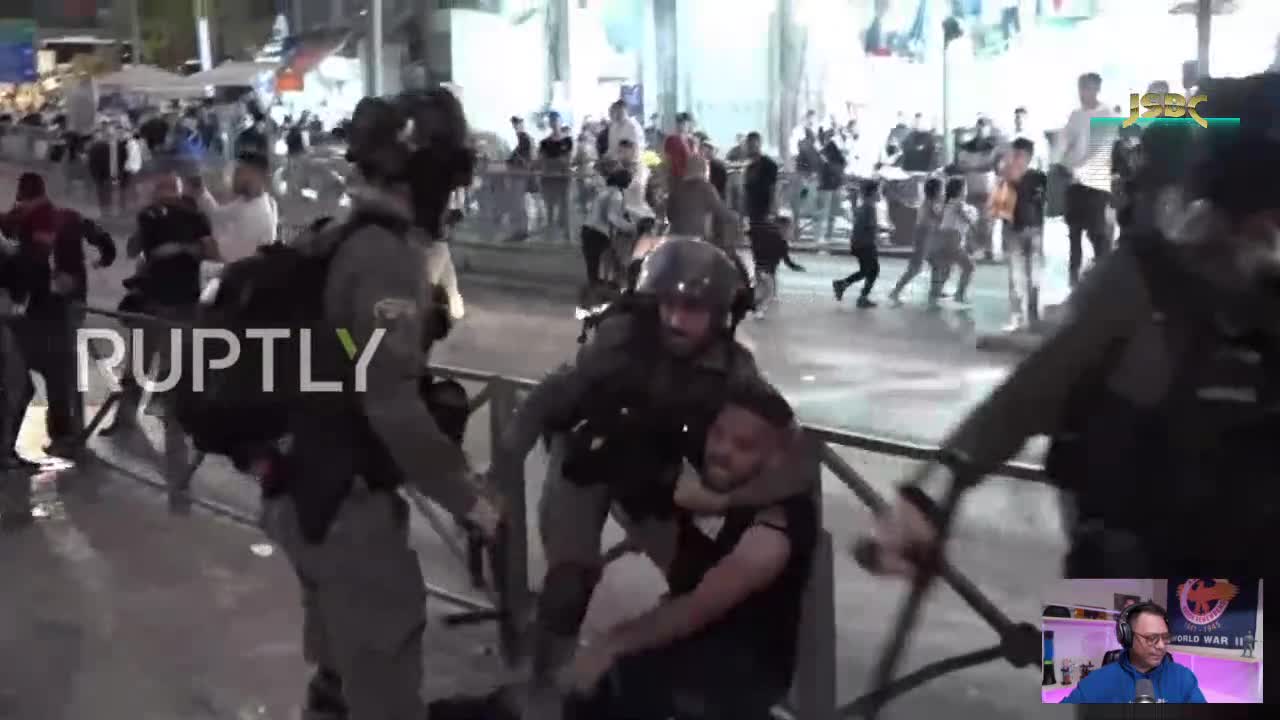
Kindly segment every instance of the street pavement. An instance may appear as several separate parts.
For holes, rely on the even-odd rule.
[[[125,477],[161,483],[158,421],[147,418],[139,435],[91,440],[95,461],[63,473],[64,481],[35,486],[36,505],[83,510],[50,513],[32,528],[0,541],[0,561],[22,580],[0,596],[0,647],[3,656],[32,658],[12,679],[0,668],[0,717],[85,717],[77,712],[27,714],[9,708],[94,707],[99,717],[180,718],[287,718],[302,682],[292,579],[259,536],[200,513],[186,520],[164,516],[163,502],[138,491]],[[809,422],[923,442],[935,442],[1006,373],[1014,359],[976,351],[975,334],[997,328],[1006,318],[1002,268],[981,267],[975,280],[973,309],[922,310],[924,279],[912,288],[905,307],[856,310],[830,296],[830,282],[853,264],[849,258],[804,255],[807,274],[783,273],[783,299],[774,316],[744,324],[743,333],[764,368]],[[1058,575],[1063,546],[1056,496],[1047,486],[996,477],[972,492],[962,504],[951,560],[1014,619],[1033,621],[1039,612],[1038,587]],[[483,278],[462,278],[469,316],[433,357],[436,362],[534,379],[571,355],[577,330],[570,306],[553,296]],[[869,525],[870,512],[828,471],[823,478],[825,525],[834,535],[839,695],[844,702],[866,691],[870,672],[905,588],[902,583],[872,578],[854,565],[844,548]],[[884,718],[915,718],[944,709],[953,718],[1020,718],[1037,710],[1040,672],[996,663],[939,679],[894,704]],[[949,590],[932,594],[905,668],[994,643],[997,637]],[[482,657],[493,636],[488,628],[457,631],[433,628],[432,645],[450,647],[428,659],[429,692],[474,688],[475,677],[453,678],[449,672]],[[613,567],[593,609],[593,627],[662,593],[660,581],[645,561],[629,557]],[[196,493],[251,518],[257,505],[256,487],[225,464],[212,458],[196,473]],[[428,578],[449,590],[473,594],[459,561],[419,517],[412,536]],[[912,463],[844,448],[838,453],[883,494],[910,471]],[[91,303],[113,307],[128,264],[123,261],[91,278]],[[489,456],[487,408],[474,415],[466,449],[479,465]],[[536,506],[546,461],[536,450],[527,463],[528,506]],[[21,448],[39,456],[41,412],[37,407],[28,416]],[[542,574],[534,513],[530,512],[531,577]],[[903,263],[885,260],[881,293],[896,279]],[[53,682],[49,675],[69,667],[83,679]],[[102,402],[103,388],[96,385],[88,399],[91,409]],[[172,640],[191,641],[180,652]]]
[[[90,454],[79,466],[40,478],[31,492],[38,519],[33,526],[0,537],[0,560],[13,580],[0,595],[0,653],[27,660],[18,671],[0,672],[0,717],[87,717],[83,708],[94,708],[98,717],[181,718],[293,718],[304,671],[300,662],[296,584],[263,537],[200,511],[188,518],[167,517],[162,496],[145,488],[162,484],[160,422],[144,417],[140,432],[91,440]],[[834,570],[838,697],[845,702],[865,692],[874,663],[906,584],[871,577],[854,565],[843,546],[870,523],[870,513],[828,476],[823,513],[837,545]],[[1024,518],[1017,528],[992,529],[968,511],[950,551],[953,562],[1014,619],[1033,621],[1040,609],[1038,589],[1057,576],[1062,546],[1035,528],[1049,520]],[[953,718],[1022,718],[1039,702],[1039,672],[995,663],[939,679],[890,706],[885,718],[917,718],[944,708]],[[435,621],[429,631],[426,690],[431,696],[480,690],[506,677],[493,659],[493,628],[447,629]],[[948,589],[932,593],[903,669],[995,643],[997,636]],[[592,630],[640,611],[665,591],[654,567],[632,555],[610,566],[587,621]],[[206,460],[195,476],[195,494],[252,521],[257,507],[256,486],[217,458]],[[483,601],[485,595],[470,588],[462,563],[421,517],[415,517],[412,538],[430,583]],[[1030,504],[1037,486],[996,479],[967,502],[966,507]],[[850,452],[841,453],[884,491],[906,465]],[[487,412],[474,416],[466,448],[473,458],[487,457]],[[535,450],[526,466],[529,508],[537,504],[546,460]],[[530,572],[536,583],[545,567],[537,545],[536,513],[530,512]],[[38,455],[40,412],[29,415],[21,448],[29,455]],[[445,602],[432,601],[433,618],[451,609]],[[606,533],[606,546],[622,538],[612,524]]]

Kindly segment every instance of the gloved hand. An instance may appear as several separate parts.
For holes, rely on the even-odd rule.
[[[931,502],[920,493],[904,489],[890,509],[877,517],[873,534],[857,539],[852,551],[860,565],[875,574],[912,578],[919,574],[927,559],[934,556],[938,532],[935,522],[930,518]]]

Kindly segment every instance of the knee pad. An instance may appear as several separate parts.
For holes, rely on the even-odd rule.
[[[549,568],[544,579],[542,591],[538,597],[538,613],[539,625],[556,635],[576,635],[585,616],[593,592],[601,577],[601,568],[565,563]]]

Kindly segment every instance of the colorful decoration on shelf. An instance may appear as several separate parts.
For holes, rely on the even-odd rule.
[[[1061,680],[1061,685],[1071,685],[1071,675],[1072,665],[1069,658],[1065,658],[1060,662]]]
[[[1042,632],[1043,638],[1043,672],[1042,685],[1046,686],[1051,685],[1056,685],[1057,682],[1054,671],[1054,631],[1047,630]]]
[[[1082,680],[1095,668],[1094,664],[1090,661],[1086,661],[1080,668],[1080,679]]]

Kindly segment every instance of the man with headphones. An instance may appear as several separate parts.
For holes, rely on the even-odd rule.
[[[1190,669],[1175,662],[1167,649],[1171,639],[1166,611],[1154,602],[1140,602],[1125,608],[1117,618],[1116,637],[1124,650],[1117,661],[1103,666],[1081,679],[1073,692],[1061,702],[1068,704],[1109,704],[1134,702],[1138,692],[1138,682],[1143,679],[1150,680],[1154,693],[1151,702],[1177,703],[1206,703],[1205,698],[1198,686],[1198,680]]]

